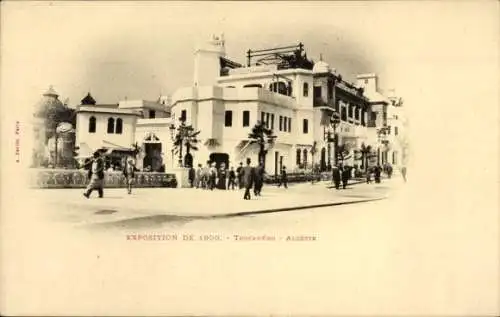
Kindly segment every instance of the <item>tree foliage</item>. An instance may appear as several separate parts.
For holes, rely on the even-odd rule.
[[[266,144],[271,145],[275,143],[276,137],[273,132],[273,130],[268,128],[264,123],[259,120],[252,128],[250,133],[249,133],[248,137],[252,143],[258,144],[259,148],[259,160],[265,164],[265,157],[267,153]]]
[[[177,127],[176,134],[174,138],[174,153],[179,154],[182,158],[182,153],[184,146],[186,149],[186,157],[191,155],[191,151],[197,151],[198,149],[197,143],[199,143],[198,136],[201,131],[197,131],[190,125],[185,125],[185,121],[181,121],[181,124]]]

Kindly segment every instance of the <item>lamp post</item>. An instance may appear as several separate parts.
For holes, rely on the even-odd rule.
[[[187,131],[185,123],[185,118],[184,120],[181,116],[180,120],[180,124],[178,127],[178,136],[180,144],[179,145],[179,159],[178,161],[179,167],[183,167],[182,157],[182,153],[184,141],[186,139],[187,135]],[[175,134],[175,132],[176,128],[174,124],[171,124],[170,126],[171,138],[174,146],[177,136]]]
[[[337,154],[338,146],[338,135],[336,131],[338,125],[339,125],[340,121],[340,117],[337,111],[334,110],[334,111],[330,119],[330,124],[326,130],[325,128],[324,135],[324,140],[327,141],[328,145],[328,166],[331,166],[331,151],[330,153],[331,148],[330,144],[332,140],[331,135],[333,132],[334,152],[334,161],[335,165],[338,165],[338,152]]]
[[[377,154],[377,164],[380,165],[381,161],[380,153],[381,154],[380,148],[381,144],[385,144],[386,140],[386,133],[388,129],[387,127],[381,127],[381,128],[377,130],[378,139]]]
[[[174,124],[175,123],[171,123],[169,128],[171,140],[172,141],[171,148],[171,166],[173,169],[174,165],[174,150],[175,132],[176,128]]]

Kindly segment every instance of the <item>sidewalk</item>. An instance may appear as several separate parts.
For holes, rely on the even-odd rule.
[[[357,203],[386,198],[394,182],[386,180],[381,184],[359,184],[351,186],[345,190],[339,190],[331,189],[331,182],[323,181],[314,184],[308,183],[292,184],[286,189],[271,185],[264,186],[261,197],[252,196],[252,200],[242,200],[244,190],[207,190],[192,188],[171,189],[167,188],[146,188],[134,189],[133,194],[128,196],[125,189],[105,189],[105,197],[101,199],[97,198],[97,193],[93,193],[90,199],[83,198],[81,189],[43,190],[34,190],[34,196],[44,203],[56,219],[84,224],[89,223],[114,222],[134,218],[139,218],[157,216],[169,216],[179,218],[208,218],[227,217],[251,214],[265,213]]]

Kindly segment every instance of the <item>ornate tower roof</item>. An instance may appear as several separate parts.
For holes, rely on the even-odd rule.
[[[52,84],[47,91],[43,94],[43,96],[52,97],[58,98],[57,97],[59,96],[57,92],[54,90]]]
[[[96,103],[95,99],[91,96],[90,92],[81,100],[81,104],[84,105],[96,105]]]

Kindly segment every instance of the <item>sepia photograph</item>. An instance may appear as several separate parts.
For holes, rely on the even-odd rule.
[[[267,1],[4,1],[1,7],[1,204],[0,311],[1,315],[108,316],[316,316],[494,316],[500,314],[499,269],[498,165],[499,3],[494,1],[467,2],[427,1]]]

